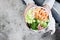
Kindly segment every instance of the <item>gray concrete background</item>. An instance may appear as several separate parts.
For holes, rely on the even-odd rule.
[[[42,38],[41,36],[44,34],[42,32],[38,33],[32,32],[28,29],[24,21],[24,15],[23,17],[24,10],[26,6],[23,4],[21,0],[0,0],[0,40],[55,40],[54,36],[52,35],[51,37],[50,35],[46,37]]]

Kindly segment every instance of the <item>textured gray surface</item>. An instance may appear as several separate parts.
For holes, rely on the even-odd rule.
[[[54,37],[53,39],[54,36],[48,36],[44,38],[40,37],[44,34],[43,33],[39,33],[31,32],[27,27],[25,24],[24,19],[23,13],[26,6],[24,5],[23,4],[21,0],[0,0],[0,40],[54,40]]]

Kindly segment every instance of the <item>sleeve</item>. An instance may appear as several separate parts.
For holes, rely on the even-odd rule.
[[[50,21],[48,25],[48,30],[52,30],[51,34],[54,34],[56,30],[55,27],[55,21],[50,11],[49,15]]]
[[[30,3],[34,3],[34,1],[32,0],[24,0],[27,5]]]
[[[51,8],[50,9],[52,8],[55,1],[56,0],[44,0],[46,1],[42,4],[45,5],[46,4],[47,5]]]

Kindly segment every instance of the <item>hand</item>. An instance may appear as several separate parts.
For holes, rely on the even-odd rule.
[[[28,4],[24,12],[24,17],[26,13],[31,7],[38,7],[33,3],[29,3],[31,4]]]
[[[50,7],[46,4],[42,6],[46,9],[47,9],[48,13],[49,12],[51,11]]]

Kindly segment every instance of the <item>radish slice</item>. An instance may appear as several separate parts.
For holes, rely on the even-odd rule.
[[[38,30],[42,30],[43,28],[43,26],[42,28],[39,24],[38,26]]]

